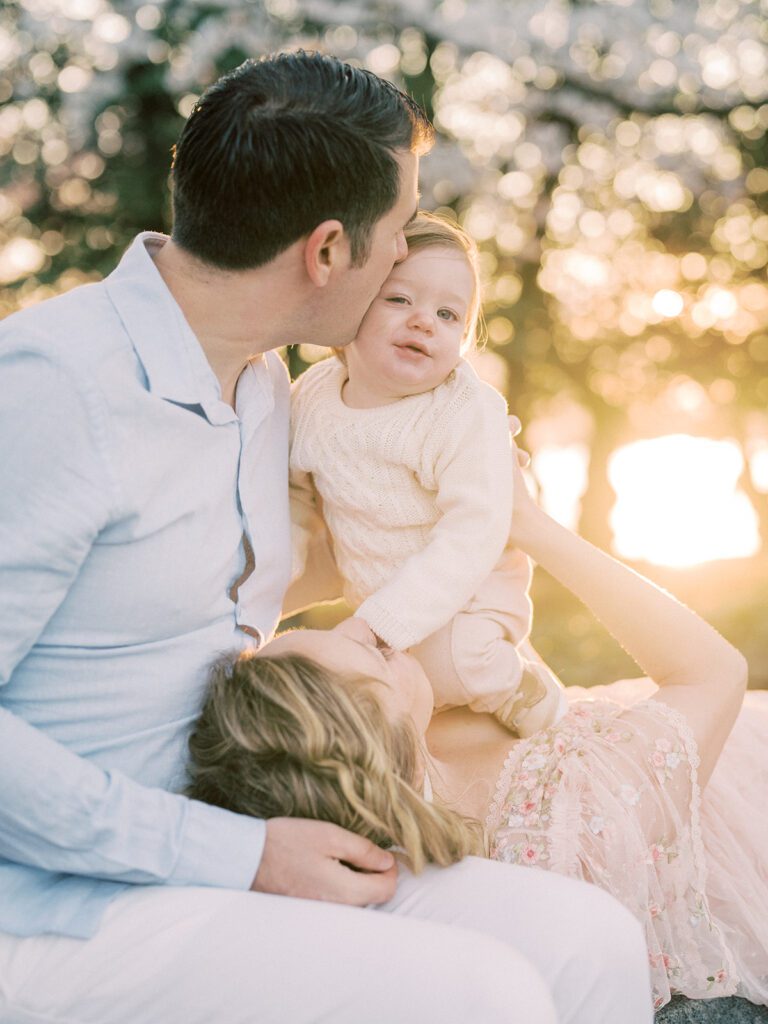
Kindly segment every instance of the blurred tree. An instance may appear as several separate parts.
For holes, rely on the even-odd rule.
[[[677,429],[738,438],[746,447],[768,431],[752,414],[768,401],[768,151],[768,26],[759,0],[602,0],[569,4],[566,0],[358,0],[269,0],[232,6],[215,0],[133,3],[104,0],[14,0],[0,12],[0,184],[0,314],[108,272],[135,231],[169,226],[167,177],[173,141],[202,88],[246,57],[288,46],[321,47],[399,81],[423,103],[436,120],[440,142],[423,167],[424,205],[458,216],[481,243],[487,282],[488,353],[502,370],[512,404],[525,420],[534,420],[567,395],[591,414],[592,426],[590,484],[581,522],[588,535],[603,541],[611,494],[606,459],[621,440]],[[765,496],[745,478],[768,535]],[[308,352],[293,352],[292,365],[298,371]]]

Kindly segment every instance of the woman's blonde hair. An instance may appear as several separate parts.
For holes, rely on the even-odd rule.
[[[404,235],[408,245],[409,254],[430,247],[439,247],[453,249],[464,256],[473,276],[473,291],[470,301],[462,346],[462,354],[476,348],[483,341],[484,329],[482,309],[481,278],[479,264],[479,252],[476,242],[460,225],[444,216],[426,211],[419,211],[414,218],[404,229]],[[344,348],[332,348],[333,353],[345,364]]]
[[[446,808],[426,802],[414,786],[419,769],[418,744],[410,721],[390,722],[378,700],[364,681],[332,677],[322,666],[304,656],[289,654],[278,656],[244,654],[222,658],[214,667],[206,700],[189,742],[191,761],[187,796],[237,812],[262,818],[299,817],[331,822],[361,835],[384,847],[401,847],[417,872],[427,863],[450,865],[468,854],[482,852],[480,827]]]

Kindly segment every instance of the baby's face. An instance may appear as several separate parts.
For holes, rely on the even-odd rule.
[[[431,390],[446,379],[460,358],[475,287],[473,272],[462,254],[450,247],[430,246],[415,251],[393,269],[363,320],[355,340],[345,349],[350,385],[355,391],[361,388],[384,403]]]

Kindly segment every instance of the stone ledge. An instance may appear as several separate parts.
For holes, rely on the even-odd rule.
[[[689,1000],[679,996],[674,998],[656,1014],[655,1024],[768,1024],[768,1007],[755,1005],[742,998],[733,997],[708,1000]]]

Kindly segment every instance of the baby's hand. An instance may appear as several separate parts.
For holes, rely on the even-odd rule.
[[[352,616],[335,625],[334,630],[356,641],[375,647],[377,644],[377,638],[365,620],[356,616]]]

